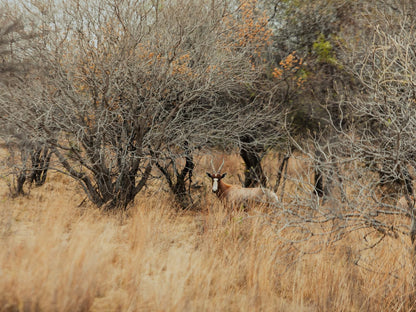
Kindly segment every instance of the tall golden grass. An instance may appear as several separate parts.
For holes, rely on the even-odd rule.
[[[363,250],[361,243],[366,232],[358,230],[338,241],[333,241],[324,237],[293,243],[296,232],[278,232],[265,214],[254,212],[230,212],[218,202],[214,195],[208,193],[201,212],[179,212],[173,208],[170,195],[140,196],[126,214],[105,214],[91,207],[77,207],[84,197],[75,182],[53,173],[44,187],[32,190],[29,196],[15,199],[8,198],[6,185],[1,181],[0,220],[0,311],[407,311],[413,308],[413,270],[407,237],[395,239],[387,238],[372,248]],[[230,164],[229,168],[235,173],[242,168]]]

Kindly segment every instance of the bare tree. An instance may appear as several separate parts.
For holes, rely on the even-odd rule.
[[[185,181],[190,182],[194,165],[192,156],[194,150],[221,145],[230,148],[238,146],[241,136],[250,132],[263,133],[265,121],[275,119],[275,103],[265,102],[257,106],[255,101],[261,97],[253,91],[264,68],[251,62],[258,33],[252,34],[250,29],[241,28],[251,41],[244,38],[236,27],[250,25],[241,10],[228,1],[176,1],[159,5],[153,1],[126,1],[122,2],[69,0],[30,7],[30,17],[43,31],[32,52],[32,59],[43,65],[12,91],[10,101],[3,100],[2,114],[22,132],[45,143],[57,157],[65,173],[78,181],[94,204],[108,208],[119,207],[125,208],[143,188],[151,177],[151,169],[156,163],[181,206],[186,207],[192,201],[185,189]],[[185,167],[179,171],[177,161],[185,160]]]
[[[414,244],[415,240],[416,226],[414,216],[412,196],[414,196],[413,175],[415,171],[415,148],[414,133],[416,125],[415,114],[415,64],[416,58],[415,51],[416,43],[414,38],[415,34],[413,26],[415,16],[409,13],[408,8],[412,5],[412,1],[404,1],[392,11],[387,2],[376,8],[377,20],[372,22],[373,30],[371,43],[356,52],[353,56],[355,62],[354,71],[363,88],[360,96],[349,102],[349,108],[356,119],[353,130],[349,131],[349,142],[355,142],[352,146],[355,154],[361,156],[368,169],[377,173],[378,179],[374,186],[381,189],[382,195],[380,204],[394,204],[401,193],[405,195],[408,200],[408,210],[404,211],[400,208],[395,208],[391,211],[403,213],[411,219],[412,227],[409,233]],[[393,195],[393,202],[389,197]]]
[[[416,229],[414,205],[415,143],[414,135],[416,126],[415,95],[415,47],[414,16],[408,12],[413,1],[403,1],[392,9],[389,2],[363,5],[362,14],[356,16],[358,26],[363,24],[362,31],[353,35],[346,31],[343,38],[345,50],[337,56],[353,82],[355,88],[347,88],[339,83],[332,90],[336,93],[338,100],[333,102],[338,113],[333,115],[331,107],[321,106],[328,111],[322,118],[322,124],[326,124],[330,131],[329,140],[324,130],[311,132],[307,142],[301,142],[293,135],[292,141],[298,149],[302,151],[310,170],[301,178],[302,184],[295,180],[298,192],[291,197],[284,213],[291,215],[288,227],[299,227],[305,236],[318,234],[308,232],[308,223],[330,224],[323,235],[331,234],[332,239],[339,239],[349,233],[358,229],[365,229],[374,239],[368,243],[368,248],[379,243],[386,237],[397,238],[407,234],[414,246]],[[330,185],[325,202],[307,194],[321,182],[313,178],[317,160],[322,175]],[[320,189],[325,193],[325,185]],[[298,207],[307,207],[304,211]]]
[[[337,140],[337,134],[332,131],[332,122],[327,121],[331,119],[338,124],[341,108],[340,99],[345,91],[354,88],[354,83],[349,72],[345,68],[341,59],[342,55],[343,37],[347,33],[355,33],[360,30],[355,19],[363,2],[357,1],[282,1],[278,2],[264,0],[263,4],[274,13],[271,17],[271,23],[274,27],[273,46],[273,52],[272,56],[277,64],[282,64],[281,105],[286,110],[287,118],[287,125],[286,129],[291,137],[295,138],[297,144],[292,144],[290,150],[300,145],[301,149],[306,148],[312,142],[320,142],[315,150],[314,173],[314,194],[324,197],[329,195],[331,183],[327,184],[333,178],[322,175],[327,171],[320,167],[325,165],[326,157],[321,153],[322,146]]]
[[[32,42],[39,35],[34,29],[25,24],[14,8],[3,4],[1,8],[0,19],[0,93],[2,97],[2,102],[6,102],[10,105],[13,105],[13,101],[9,95],[16,86],[23,81],[30,71],[34,69],[35,65],[28,57],[28,52],[31,48]],[[4,112],[0,119],[1,128],[0,132],[0,136],[9,153],[7,161],[7,166],[11,169],[7,172],[12,175],[12,180],[9,184],[10,190],[12,195],[19,195],[24,194],[24,186],[25,182],[29,182],[30,186],[34,182],[36,186],[40,186],[45,183],[51,157],[51,153],[49,148],[36,138],[32,140],[23,132],[19,130],[14,121],[10,119],[8,114]]]

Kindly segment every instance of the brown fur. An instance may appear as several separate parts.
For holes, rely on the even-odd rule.
[[[221,200],[228,203],[238,205],[244,204],[252,202],[261,203],[277,203],[278,199],[277,195],[269,189],[261,188],[242,188],[242,187],[225,183],[222,179],[225,175],[217,174],[207,175],[213,180],[218,178],[218,189],[216,192],[217,197]]]

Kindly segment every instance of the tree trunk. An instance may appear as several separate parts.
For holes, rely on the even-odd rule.
[[[267,179],[262,168],[261,162],[262,158],[259,154],[264,151],[263,147],[253,146],[249,143],[253,142],[252,138],[246,137],[241,138],[242,146],[240,150],[240,154],[245,164],[245,170],[244,172],[245,178],[243,187],[255,187],[260,184],[262,187],[266,187]]]
[[[287,167],[290,156],[291,155],[285,155],[283,158],[281,163],[279,167],[276,179],[276,183],[274,188],[274,192],[278,192],[277,191],[280,185],[282,179],[283,173]]]
[[[136,196],[142,189],[146,183],[150,175],[152,166],[151,166],[150,162],[146,167],[141,178],[139,182],[136,181],[136,176],[138,169],[132,168],[123,178],[121,182],[116,183],[117,187],[113,182],[113,193],[110,200],[105,203],[103,207],[104,210],[111,210],[116,209],[127,210],[128,205],[134,200]]]
[[[176,185],[174,189],[175,198],[180,205],[182,209],[188,209],[192,204],[192,198],[190,192],[190,187],[192,182],[193,170],[195,166],[193,159],[190,153],[191,152],[187,152],[186,157],[186,162],[184,167],[180,175],[176,177]],[[188,176],[188,184],[189,186],[187,191],[186,189],[186,180]]]
[[[192,183],[193,170],[195,166],[191,152],[192,151],[187,150],[185,156],[186,161],[184,167],[180,172],[176,170],[176,165],[174,160],[172,159],[170,164],[167,166],[163,167],[160,163],[156,163],[157,167],[162,173],[165,177],[169,187],[173,194],[176,202],[180,208],[185,209],[189,209],[193,204],[192,197],[190,191],[190,187]],[[175,168],[171,171],[169,171],[168,168],[171,164]],[[188,190],[187,187],[187,181],[188,183]]]
[[[52,153],[48,147],[44,146],[43,147],[39,147],[34,150],[31,154],[32,172],[30,176],[29,181],[31,183],[35,182],[35,186],[41,186],[45,183]]]
[[[322,162],[323,155],[321,151],[317,148],[315,150],[315,161],[316,161],[314,173],[314,194],[315,194],[320,197],[323,197],[324,195],[323,177]]]
[[[150,162],[147,164],[140,180],[137,183],[137,176],[140,166],[140,160],[135,160],[125,167],[120,167],[118,172],[116,182],[109,169],[104,166],[104,161],[95,163],[93,170],[94,174],[90,176],[81,171],[77,171],[65,157],[57,148],[53,148],[52,150],[69,175],[76,179],[80,183],[87,195],[90,201],[94,203],[96,206],[106,210],[121,209],[125,210],[130,202],[132,202],[137,194],[141,191],[150,176],[152,166]]]
[[[22,170],[21,170],[17,178],[17,179],[13,196],[25,195],[24,191],[23,187],[26,180],[26,170],[24,169]]]

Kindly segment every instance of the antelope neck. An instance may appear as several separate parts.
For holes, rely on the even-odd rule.
[[[226,183],[221,180],[218,181],[218,185],[217,196],[220,197],[221,197],[227,192],[230,187],[231,189],[231,185],[230,185]]]

